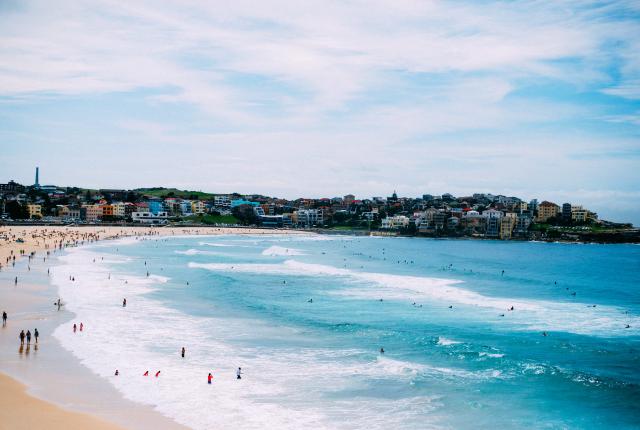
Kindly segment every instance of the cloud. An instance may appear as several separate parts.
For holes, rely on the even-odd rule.
[[[396,187],[417,195],[427,192],[472,192],[476,186],[492,192],[510,188],[534,197],[563,186],[567,190],[627,189],[639,182],[635,158],[614,155],[638,153],[637,118],[640,81],[640,10],[634,1],[472,2],[392,0],[227,2],[184,0],[122,2],[117,0],[0,2],[0,136],[12,155],[0,161],[0,170],[10,172],[15,161],[56,148],[49,171],[72,162],[77,170],[67,168],[59,180],[85,185],[81,172],[96,181],[122,181],[121,186],[142,179],[216,190],[272,193],[291,196],[349,192],[382,194]],[[122,149],[136,156],[152,153],[160,172],[174,171],[172,164],[190,165],[173,178],[107,152]],[[119,167],[100,168],[90,162],[96,156]]]

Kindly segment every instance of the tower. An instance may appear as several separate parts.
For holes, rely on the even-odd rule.
[[[36,167],[35,178],[35,182],[34,186],[35,188],[39,188],[40,187],[39,182],[39,167]]]

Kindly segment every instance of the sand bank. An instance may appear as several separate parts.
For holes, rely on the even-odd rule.
[[[147,226],[125,227],[103,226],[0,226],[0,269],[11,266],[15,255],[16,261],[23,256],[29,256],[32,252],[49,251],[66,247],[79,245],[98,240],[113,239],[122,237],[155,235],[160,236],[185,235],[255,234],[308,234],[307,232],[249,228],[201,227],[192,228],[176,227],[151,227]]]
[[[26,387],[20,383],[4,374],[0,374],[0,429],[23,430],[33,430],[42,429],[55,430],[59,429],[70,430],[84,430],[88,429],[99,430],[123,430],[123,428],[89,415],[66,410],[26,394]]]

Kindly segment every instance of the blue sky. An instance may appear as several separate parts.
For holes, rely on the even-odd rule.
[[[98,187],[170,186],[215,192],[259,193],[289,198],[333,196],[352,193],[361,198],[397,192],[401,195],[489,192],[585,205],[609,220],[640,222],[640,1],[569,1],[453,2],[400,0],[338,1],[144,1],[26,1],[0,0],[0,181],[32,182],[34,166],[40,165],[44,183]]]

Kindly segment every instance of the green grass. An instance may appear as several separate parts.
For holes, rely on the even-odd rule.
[[[141,188],[134,190],[134,191],[144,195],[163,198],[168,197],[176,197],[180,198],[189,199],[195,197],[200,200],[206,200],[213,199],[214,194],[199,191],[179,190],[175,188],[160,188]]]

